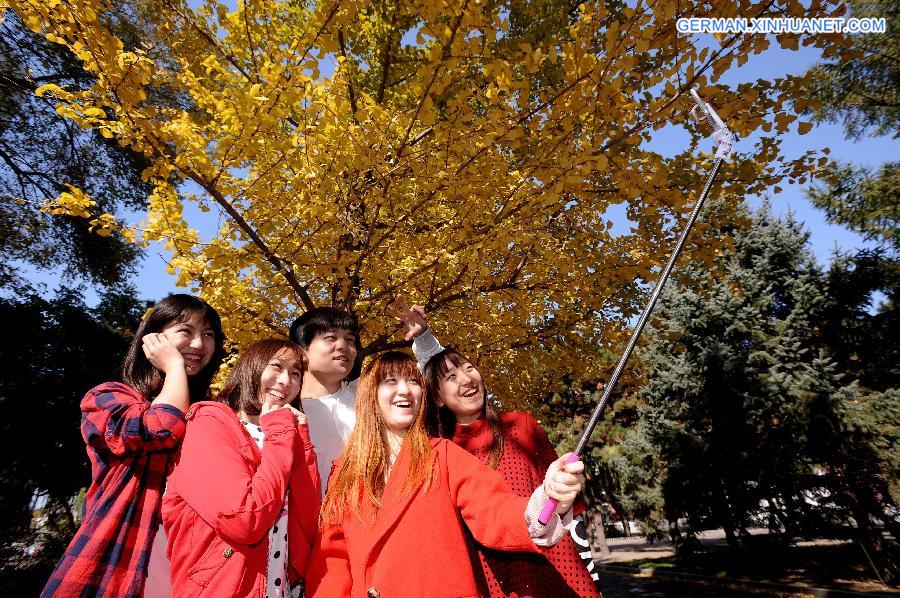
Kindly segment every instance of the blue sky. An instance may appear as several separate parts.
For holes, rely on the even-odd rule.
[[[786,135],[782,148],[787,158],[797,157],[807,150],[828,147],[834,160],[875,167],[887,160],[900,157],[900,141],[888,137],[868,138],[855,142],[846,140],[840,125],[816,125],[811,132],[803,136],[792,132]],[[822,213],[811,206],[805,197],[805,189],[797,185],[782,185],[783,191],[769,200],[775,214],[792,213],[797,221],[803,222],[811,234],[810,244],[818,263],[828,264],[835,250],[847,251],[864,246],[862,238],[845,228],[826,223]],[[743,67],[732,69],[724,75],[722,82],[731,85],[760,78],[770,79],[788,74],[801,74],[819,59],[818,50],[808,48],[792,51],[781,50],[775,42],[771,49],[762,54],[751,57]],[[176,290],[175,277],[165,272],[169,255],[160,244],[153,244],[147,250],[134,281],[140,296],[150,300],[157,300]],[[665,154],[674,153],[687,145],[687,135],[678,127],[669,127],[655,137],[649,149]],[[202,236],[207,236],[217,229],[217,214],[213,211],[204,214],[188,205],[185,210],[185,215],[192,227],[200,230]],[[60,284],[61,276],[59,272],[41,272],[23,266],[23,270],[32,281],[49,293]],[[98,299],[93,289],[85,288],[85,298],[90,305]],[[747,198],[749,205],[757,208],[762,203],[762,198]],[[736,150],[747,151],[750,142],[742,146],[739,139]],[[699,44],[708,43],[701,34],[694,41]],[[704,150],[712,149],[711,143]]]

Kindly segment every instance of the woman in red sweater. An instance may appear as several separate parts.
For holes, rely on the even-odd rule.
[[[429,424],[431,434],[448,438],[486,464],[500,472],[512,490],[521,496],[528,496],[535,484],[544,479],[548,468],[558,457],[544,431],[533,417],[523,412],[499,413],[486,397],[486,389],[480,373],[470,361],[454,349],[446,349],[430,359],[424,371],[429,400],[433,402]],[[532,555],[501,552],[482,545],[476,546],[483,576],[479,581],[486,585],[491,597],[563,597],[567,596],[600,597],[600,593],[580,557],[578,548],[568,533],[558,544],[542,551],[547,560]]]
[[[200,402],[188,411],[186,435],[167,485],[162,511],[168,542],[173,596],[221,596],[287,597],[301,595],[311,544],[315,533],[321,493],[317,466],[304,415],[291,405],[297,403],[303,375],[302,349],[288,341],[271,339],[257,342],[241,353],[216,402]]]
[[[331,475],[307,577],[310,596],[327,598],[343,597],[366,598],[406,596],[453,597],[478,595],[463,524],[479,542],[494,549],[538,553],[537,544],[551,544],[565,533],[559,513],[567,514],[583,482],[581,461],[566,466],[561,458],[552,464],[530,499],[511,494],[501,476],[449,441],[429,438],[424,425],[423,378],[412,358],[396,351],[376,356],[363,370],[357,391],[356,424]],[[536,518],[548,495],[560,501],[547,527],[540,524]]]

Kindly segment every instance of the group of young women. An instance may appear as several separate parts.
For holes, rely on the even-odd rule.
[[[82,524],[41,595],[132,597],[170,592],[173,596],[356,596],[368,598],[406,596],[600,596],[567,531],[583,482],[583,464],[557,457],[539,424],[525,413],[498,414],[475,366],[457,351],[443,348],[427,329],[421,308],[401,310],[418,361],[396,350],[374,356],[362,371],[357,323],[348,313],[332,308],[313,309],[294,321],[288,340],[266,339],[242,351],[215,400],[210,400],[210,384],[225,355],[220,317],[210,305],[190,295],[172,295],[156,305],[141,323],[122,368],[122,381],[98,385],[82,400],[82,430],[94,477],[86,496]],[[549,523],[538,522],[538,513],[550,497],[559,503]],[[168,583],[155,583],[158,575],[168,576]]]

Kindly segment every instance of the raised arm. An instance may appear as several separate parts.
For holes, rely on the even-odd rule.
[[[449,442],[444,445],[447,453],[448,484],[454,501],[464,521],[476,540],[484,546],[499,550],[536,552],[535,546],[526,523],[525,515],[528,499],[516,495],[509,489],[500,473],[491,469],[466,451]]]
[[[188,409],[190,400],[188,380],[183,357],[180,352],[164,333],[152,333],[144,336],[142,340],[142,349],[149,362],[157,369],[164,374],[163,384],[157,396],[153,400],[153,405],[170,405],[184,411]]]
[[[408,306],[402,296],[398,295],[391,307],[392,314],[403,322],[409,328],[404,339],[413,341],[412,349],[420,370],[424,372],[424,367],[433,356],[445,349],[428,328],[424,308],[418,305]]]
[[[168,404],[153,404],[127,385],[119,383],[108,383],[91,389],[81,402],[82,417],[81,431],[86,444],[100,451],[107,451],[119,457],[173,449],[181,440],[185,431],[184,413],[178,408]]]
[[[535,546],[552,546],[564,536],[566,526],[571,520],[571,504],[584,482],[580,472],[584,465],[580,462],[566,465],[563,457],[550,464],[544,481],[528,499],[513,494],[506,485],[501,475],[464,450],[451,443],[447,443],[448,478],[451,490],[463,518],[476,540],[488,547],[506,551],[536,550]],[[537,518],[549,496],[559,501],[559,507],[547,524],[541,524]]]

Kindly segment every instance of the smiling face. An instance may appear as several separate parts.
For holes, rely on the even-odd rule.
[[[341,328],[320,333],[315,336],[306,348],[307,369],[311,374],[324,381],[340,381],[347,377],[354,365],[357,353],[355,333],[348,329]]]
[[[402,437],[415,421],[422,403],[423,389],[420,379],[413,375],[404,375],[397,373],[388,373],[379,383],[377,389],[378,405],[387,429],[394,434]]]
[[[215,352],[216,334],[210,323],[197,312],[189,312],[182,321],[174,321],[162,327],[161,332],[180,352],[184,360],[186,373],[190,376],[197,374],[210,362]]]
[[[291,402],[299,393],[302,385],[303,369],[301,357],[294,351],[288,348],[283,348],[269,359],[260,376],[258,400],[261,407],[270,406],[280,407]]]
[[[465,424],[472,423],[481,416],[483,410],[485,397],[485,388],[480,372],[467,360],[455,365],[450,359],[446,359],[444,364],[446,371],[438,380],[438,394],[436,403],[438,407],[445,406],[454,414],[458,423]]]

